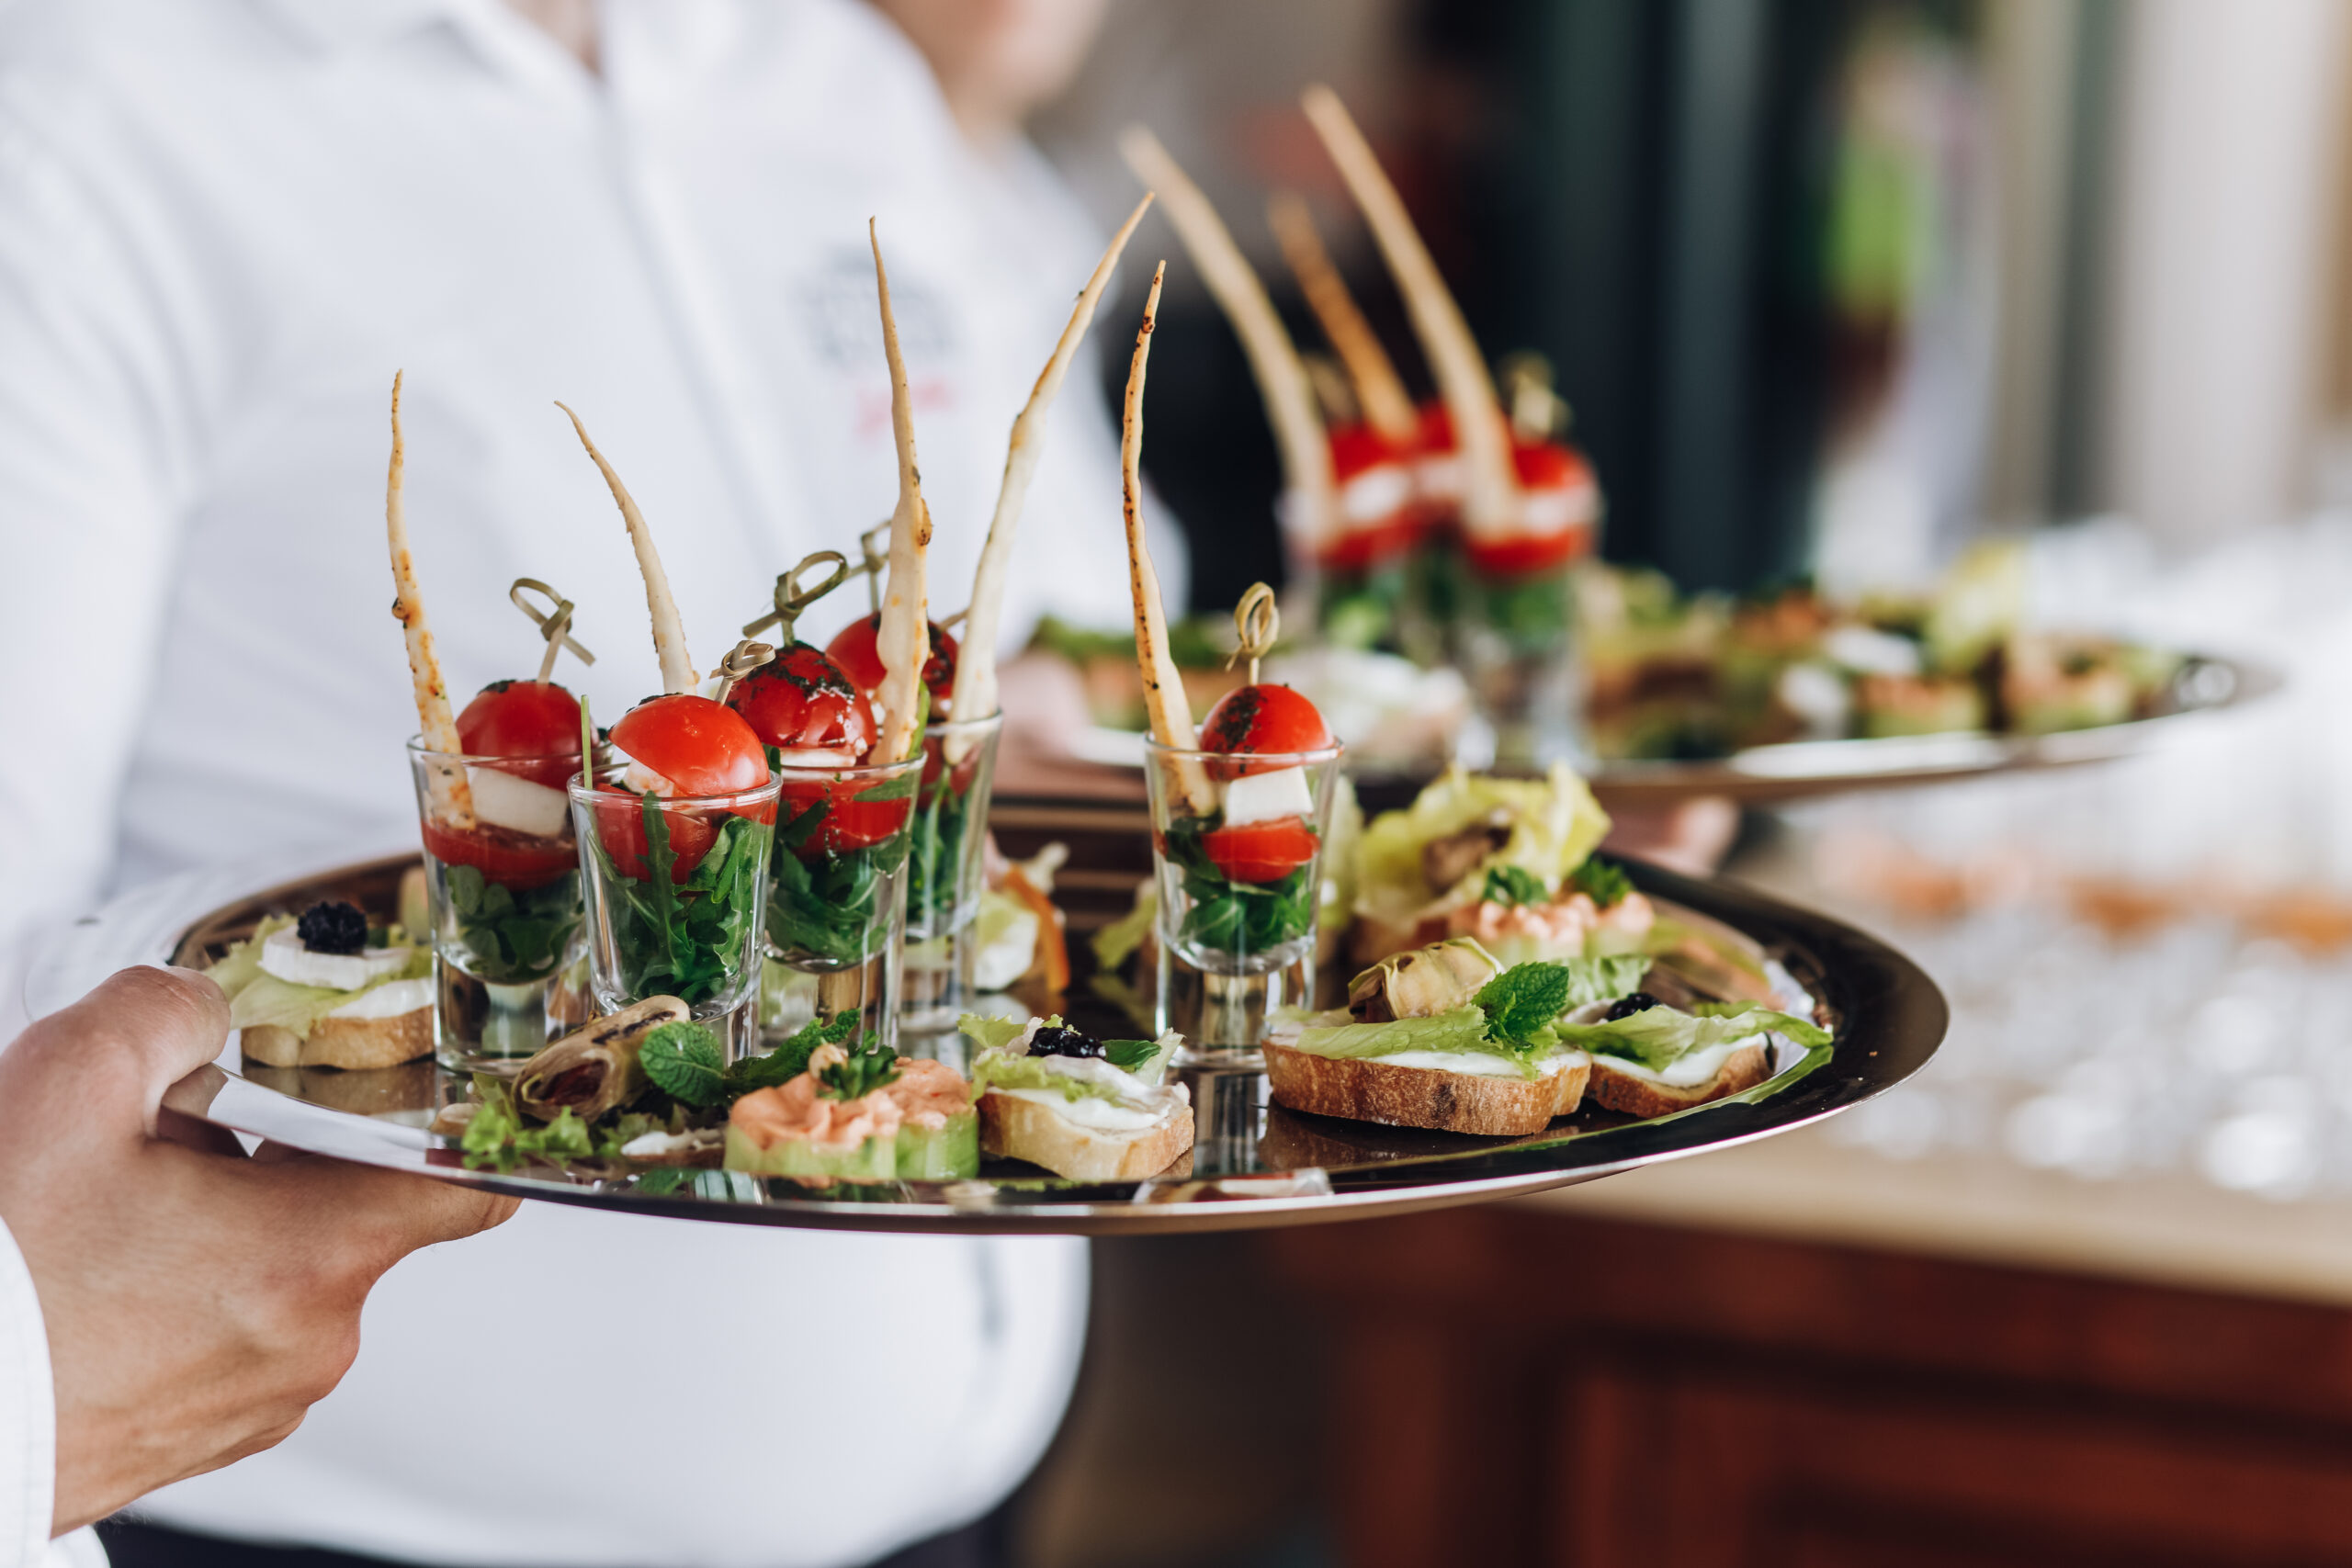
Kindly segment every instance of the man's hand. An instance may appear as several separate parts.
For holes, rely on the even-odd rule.
[[[376,1279],[407,1252],[502,1223],[515,1201],[463,1187],[267,1148],[246,1160],[231,1139],[177,1141],[158,1131],[159,1102],[166,1088],[216,1055],[227,1033],[228,1005],[216,986],[190,971],[137,968],[116,975],[76,1005],[34,1025],[0,1056],[0,1212],[24,1256],[40,1297],[51,1348],[57,1413],[56,1532],[100,1518],[157,1486],[224,1465],[281,1441],[338,1382],[356,1353],[360,1307]]]

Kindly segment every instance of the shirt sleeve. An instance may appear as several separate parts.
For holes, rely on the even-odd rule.
[[[159,647],[176,526],[170,419],[163,412],[172,380],[159,278],[163,257],[141,244],[134,181],[113,192],[88,158],[69,162],[33,131],[18,84],[0,79],[0,581],[12,588],[0,624],[0,690],[7,691],[13,743],[0,749],[0,943],[48,913],[80,910],[101,888],[115,848],[117,807]]]
[[[0,1224],[0,1568],[40,1568],[50,1561],[54,1479],[54,1403],[45,1325],[31,1277],[12,1235]]]

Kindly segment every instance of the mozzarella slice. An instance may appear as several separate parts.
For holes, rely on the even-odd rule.
[[[779,750],[777,753],[779,764],[787,767],[829,770],[852,768],[857,765],[858,754],[851,751],[820,749],[804,750]]]
[[[566,793],[494,768],[469,766],[466,771],[477,818],[482,822],[536,838],[556,838],[561,835],[570,808]]]
[[[377,1020],[401,1016],[434,1005],[434,982],[428,977],[419,977],[383,984],[333,1010],[327,1016],[357,1020]]]
[[[265,972],[290,984],[341,990],[356,990],[373,979],[397,971],[407,963],[413,949],[406,946],[365,949],[355,954],[315,953],[303,946],[294,927],[274,931],[265,942],[258,964]]]
[[[1246,775],[1227,784],[1224,824],[1228,827],[1313,815],[1314,796],[1304,768],[1295,766],[1277,771]]]

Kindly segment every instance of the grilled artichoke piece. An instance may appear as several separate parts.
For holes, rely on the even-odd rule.
[[[690,1009],[678,998],[663,996],[648,998],[593,1022],[547,1047],[525,1064],[514,1080],[514,1101],[523,1113],[548,1122],[568,1108],[585,1122],[635,1100],[647,1084],[638,1053],[647,1034],[664,1023],[690,1019]]]
[[[1392,956],[1357,976],[1349,987],[1349,1012],[1360,1022],[1379,1022],[1406,1018],[1435,1016],[1470,1003],[1487,981],[1501,972],[1502,964],[1474,938],[1461,937]]]

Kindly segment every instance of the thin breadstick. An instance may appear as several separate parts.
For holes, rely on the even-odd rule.
[[[957,720],[985,718],[997,711],[996,652],[1003,594],[1023,506],[1041,454],[1044,423],[1126,243],[1154,198],[1148,191],[1110,243],[1077,299],[1073,311],[1027,402],[1012,424],[999,497],[975,575],[952,696],[952,714]]]
[[[681,617],[647,523],[623,482],[588,434],[578,414],[559,400],[556,405],[569,416],[586,451],[604,476],[624,518],[646,588],[652,635],[666,694],[696,692],[700,682],[687,646]]]
[[[876,636],[877,652],[885,672],[876,696],[883,714],[875,761],[893,763],[910,755],[920,738],[918,721],[922,695],[921,672],[929,654],[924,566],[933,525],[922,494],[911,417],[911,400],[875,220],[869,218],[869,240],[875,262],[883,336],[891,386],[893,432],[899,473],[899,494],[891,523],[888,586]]]
[[[1405,300],[1451,418],[1464,477],[1464,522],[1472,529],[1509,528],[1516,519],[1519,503],[1517,482],[1496,389],[1482,353],[1393,186],[1351,117],[1329,87],[1317,84],[1302,94],[1302,106],[1362,209]]]
[[[1163,194],[1166,214],[1243,344],[1275,434],[1292,504],[1306,509],[1297,525],[1311,541],[1327,539],[1338,525],[1335,483],[1328,442],[1306,371],[1261,282],[1209,201],[1148,129],[1130,125],[1120,137],[1121,153],[1136,176]]]
[[[1387,353],[1354,299],[1323,244],[1306,203],[1294,193],[1279,192],[1269,200],[1268,221],[1327,338],[1345,367],[1367,423],[1393,443],[1408,443],[1417,434],[1418,422],[1413,404]]]
[[[390,400],[391,452],[389,464],[386,505],[387,535],[395,591],[392,614],[402,625],[422,739],[427,750],[452,755],[463,751],[415,577],[404,509],[404,445],[399,410],[403,374],[396,371]],[[435,766],[428,785],[436,817],[458,827],[469,828],[473,821],[469,789],[462,768]]]
[[[1158,265],[1145,306],[1125,391],[1122,437],[1123,510],[1128,547],[1138,662],[1152,735],[1164,746],[1188,752],[1197,750],[1198,740],[1182,677],[1170,652],[1159,583],[1149,554],[1140,508],[1140,453],[1143,431],[1143,400],[1148,355],[1165,271],[1164,260]],[[1176,758],[1173,767],[1177,784],[1194,816],[1206,817],[1216,807],[1216,792],[1197,757]]]

